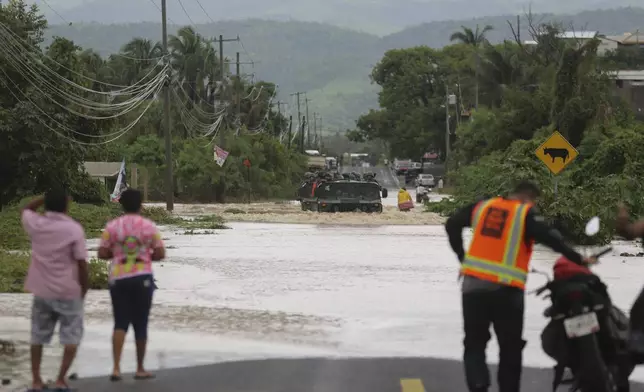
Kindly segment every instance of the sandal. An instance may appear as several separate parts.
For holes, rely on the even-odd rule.
[[[148,380],[153,379],[156,377],[155,375],[150,373],[145,373],[147,374],[135,375],[134,378],[136,380]]]
[[[111,382],[117,382],[122,381],[122,376],[118,375],[111,375],[110,378],[109,378]]]

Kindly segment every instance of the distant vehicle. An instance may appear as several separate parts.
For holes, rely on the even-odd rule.
[[[308,169],[313,172],[317,172],[326,168],[326,160],[324,156],[320,154],[320,152],[316,150],[306,150],[305,153],[308,158]]]
[[[425,201],[429,201],[429,193],[431,192],[430,188],[425,187],[421,186],[417,186],[416,191],[416,203],[421,203]]]
[[[371,167],[371,166],[369,162],[362,162],[362,166],[363,168],[367,168]]]
[[[435,187],[435,179],[433,175],[429,174],[419,174],[417,178],[416,179],[416,186],[422,186],[431,188]]]
[[[332,170],[337,169],[338,165],[338,163],[337,158],[333,157],[326,157],[325,159],[326,163],[326,167],[328,170]]]
[[[394,162],[394,168],[396,175],[403,175],[407,173],[413,166],[413,164],[411,160],[401,160],[395,159]]]

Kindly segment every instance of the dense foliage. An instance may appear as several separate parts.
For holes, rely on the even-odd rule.
[[[421,24],[381,38],[377,36],[323,24],[292,21],[243,20],[236,22],[234,14],[226,14],[226,20],[209,23],[195,19],[195,30],[206,37],[216,37],[221,33],[227,38],[241,36],[243,45],[233,42],[224,44],[224,55],[234,61],[235,52],[241,52],[243,62],[258,61],[254,67],[247,64],[242,66],[242,72],[277,83],[281,89],[278,98],[290,105],[289,112],[296,117],[296,104],[290,94],[297,91],[306,91],[311,101],[310,116],[315,111],[323,117],[323,130],[334,131],[354,128],[357,115],[377,106],[377,86],[371,85],[368,77],[370,70],[386,50],[424,45],[434,48],[440,48],[451,43],[449,37],[463,25],[475,30],[477,23],[482,28],[488,24],[495,28],[485,35],[492,42],[496,43],[513,37],[508,21],[517,24],[513,17],[501,16],[468,19],[459,4],[459,14],[449,20]],[[115,53],[134,37],[142,37],[156,42],[162,33],[157,11],[150,3],[128,2],[107,2],[121,14],[129,7],[140,7],[155,13],[150,23],[112,24],[121,18],[109,19],[105,24],[81,23],[77,13],[70,27],[67,23],[50,26],[47,35],[65,37],[84,47],[93,48],[103,56]],[[605,34],[620,34],[640,28],[644,15],[644,9],[633,8],[587,11],[572,15],[560,15],[556,16],[564,25],[586,30],[597,30]],[[518,31],[523,39],[530,39],[529,23],[522,15]],[[353,30],[361,30],[355,18],[334,19],[330,24],[343,24],[344,19]],[[90,9],[94,20],[103,14],[94,2],[85,6]],[[538,14],[533,19],[542,21],[552,20],[555,16]],[[395,15],[400,18],[401,7],[395,4],[396,12],[387,14],[389,20]],[[179,27],[170,21],[168,32],[175,34]],[[431,15],[422,12],[417,15],[426,21]],[[139,22],[141,13],[137,10],[131,14]],[[335,7],[322,6],[335,14]],[[489,15],[489,3],[482,3]],[[384,25],[367,18],[380,28]],[[171,19],[180,22],[170,10]],[[219,8],[213,16],[222,14]],[[309,15],[320,15],[308,10]],[[369,13],[374,8],[371,3]]]
[[[606,223],[600,239],[609,239],[617,202],[622,199],[631,205],[635,214],[644,214],[643,200],[644,160],[641,154],[644,143],[644,125],[636,120],[630,107],[615,94],[615,82],[610,80],[609,71],[620,69],[642,69],[644,56],[635,49],[620,49],[600,55],[597,51],[599,41],[571,42],[558,38],[560,29],[554,24],[534,26],[536,45],[522,45],[510,40],[494,46],[479,36],[487,29],[467,29],[453,36],[461,43],[438,50],[422,47],[389,51],[373,70],[372,79],[382,87],[379,97],[381,109],[364,114],[353,137],[357,139],[378,139],[387,142],[393,156],[418,156],[427,149],[445,152],[445,88],[457,96],[457,105],[450,105],[451,151],[448,157],[448,183],[454,190],[455,199],[432,206],[433,210],[449,213],[458,207],[482,197],[508,193],[520,179],[531,179],[540,184],[544,192],[540,206],[546,214],[560,223],[562,228],[579,241],[585,241],[580,234],[585,220],[595,215],[602,217]],[[576,161],[556,177],[558,193],[554,194],[554,177],[536,156],[534,151],[557,129],[580,153]],[[479,108],[472,111],[472,116],[462,116],[463,110],[475,107],[478,96]]]
[[[116,53],[104,58],[92,49],[83,49],[68,39],[57,37],[41,50],[48,25],[36,6],[29,6],[21,0],[11,0],[0,8],[0,27],[3,49],[0,59],[0,81],[4,87],[0,97],[0,208],[27,195],[37,194],[61,184],[71,189],[74,200],[101,204],[107,197],[105,189],[80,169],[84,161],[126,161],[137,165],[148,180],[150,196],[159,199],[164,193],[165,147],[162,139],[164,110],[161,95],[147,93],[137,100],[142,103],[135,107],[115,92],[119,86],[163,86],[154,77],[166,75],[171,97],[171,122],[175,191],[179,200],[220,201],[246,198],[250,189],[253,199],[292,196],[296,183],[305,169],[305,158],[293,149],[287,150],[285,139],[288,121],[273,109],[277,86],[272,83],[251,81],[224,71],[224,83],[216,84],[221,75],[218,56],[213,42],[186,26],[169,37],[169,53],[165,57],[159,43],[143,38],[133,38]],[[118,115],[97,119],[92,108],[120,107],[127,108]],[[214,145],[221,146],[231,153],[222,169],[216,164],[213,157]],[[250,183],[246,168],[241,164],[245,158],[251,160]],[[167,61],[170,68],[165,72],[162,67]]]

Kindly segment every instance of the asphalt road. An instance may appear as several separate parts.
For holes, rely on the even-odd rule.
[[[124,377],[123,382],[114,383],[103,377],[76,381],[72,386],[82,391],[101,392],[153,392],[198,391],[237,392],[352,392],[466,392],[461,362],[456,361],[422,358],[365,358],[361,359],[283,359],[231,362],[189,368],[158,371],[156,379],[147,381],[134,381],[130,375]],[[524,369],[522,392],[544,392],[551,391],[552,369]],[[644,392],[644,385],[632,383],[631,392]]]

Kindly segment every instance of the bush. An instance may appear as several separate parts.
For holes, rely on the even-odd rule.
[[[94,238],[99,236],[107,221],[119,215],[121,211],[118,205],[111,203],[100,206],[89,204],[80,204],[72,202],[69,209],[70,216],[79,222],[84,227],[87,238]],[[22,206],[26,204],[26,198],[17,205],[10,206],[0,212],[0,249],[19,250],[29,249],[29,240],[22,227],[20,210]]]
[[[89,204],[80,204],[72,202],[69,209],[69,214],[83,226],[87,238],[98,238],[100,234],[108,221],[122,214],[121,206],[111,202],[100,206]],[[0,249],[13,250],[24,250],[29,249],[30,243],[28,238],[22,227],[20,212],[21,207],[27,203],[26,199],[16,205],[14,205],[0,211]],[[152,220],[159,225],[172,225],[194,229],[227,229],[222,218],[214,215],[199,217],[193,221],[174,216],[161,207],[147,207],[142,210],[142,215]]]
[[[644,213],[642,178],[644,174],[644,162],[640,157],[641,148],[644,148],[644,136],[637,131],[616,128],[607,130],[588,130],[579,148],[580,155],[574,163],[556,177],[558,192],[555,198],[554,189],[555,178],[534,155],[534,151],[546,139],[542,137],[514,142],[504,151],[497,151],[483,157],[473,164],[460,167],[458,171],[450,174],[455,187],[454,202],[446,200],[428,205],[428,210],[448,215],[458,208],[479,198],[500,195],[507,195],[519,180],[532,180],[542,188],[542,194],[538,206],[541,212],[578,244],[608,243],[613,238],[616,206],[620,200],[626,201],[636,216]],[[600,234],[589,239],[584,233],[585,222],[594,216],[599,216],[603,222]]]
[[[30,255],[25,252],[12,252],[0,251],[0,293],[24,293],[24,284],[27,274],[30,262]],[[108,288],[108,263],[97,259],[91,259],[89,262],[89,277],[90,289],[95,290],[104,290]]]

